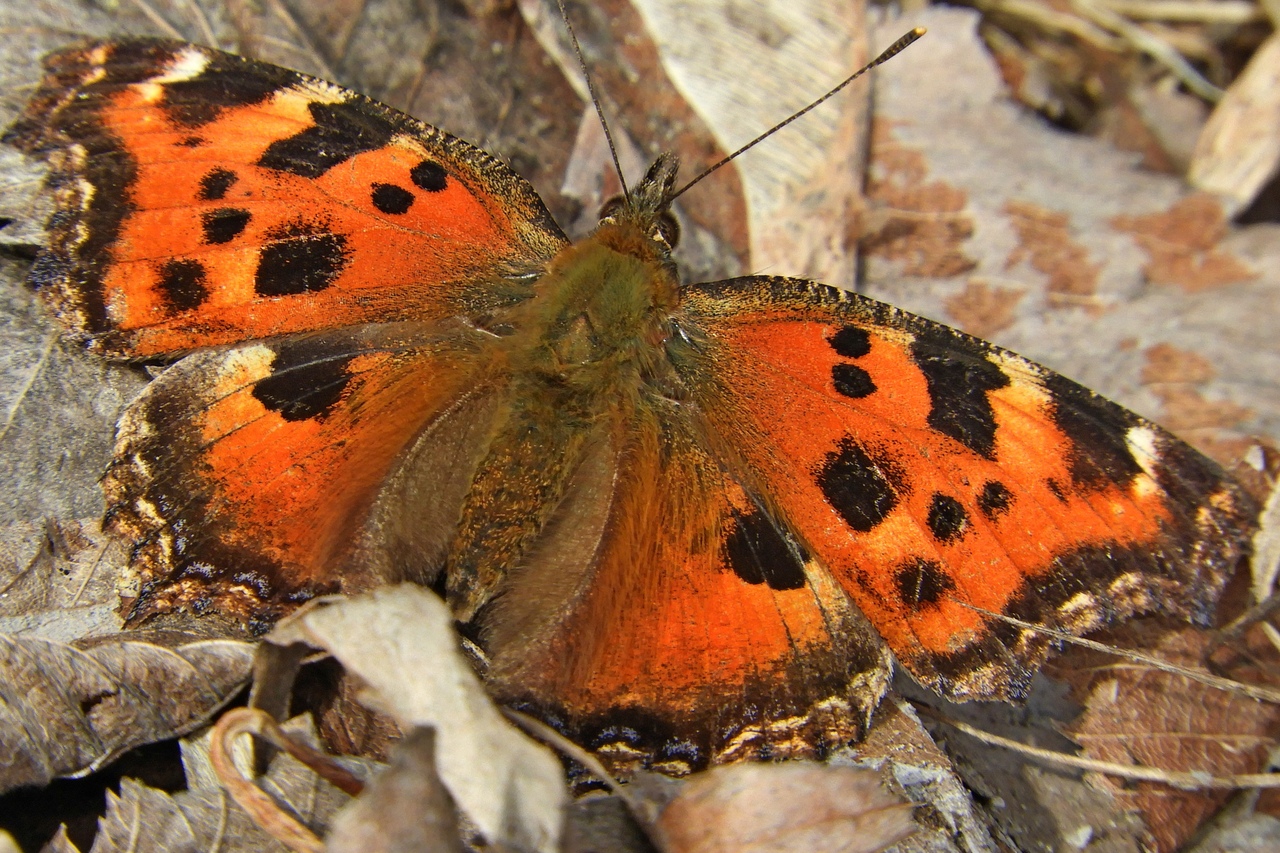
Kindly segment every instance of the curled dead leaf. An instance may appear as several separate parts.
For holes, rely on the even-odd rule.
[[[461,853],[463,848],[453,800],[436,770],[435,732],[431,729],[419,728],[408,733],[393,750],[390,765],[373,779],[365,793],[340,812],[326,841],[327,853]]]
[[[437,764],[441,778],[459,807],[491,844],[504,844],[519,850],[555,851],[559,842],[567,797],[562,766],[548,750],[528,739],[501,716],[459,649],[451,614],[439,597],[415,585],[404,584],[348,599],[317,600],[278,625],[265,640],[278,646],[302,645],[325,650],[368,686],[368,703],[394,717],[403,730],[427,726],[437,730]]]

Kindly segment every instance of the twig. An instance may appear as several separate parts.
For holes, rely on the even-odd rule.
[[[1112,11],[1129,19],[1189,23],[1224,24],[1238,25],[1265,20],[1265,12],[1256,4],[1247,0],[1097,0],[1100,4]]]
[[[941,714],[930,708],[917,706],[917,711],[937,720],[985,743],[1009,749],[1020,754],[1050,763],[1136,781],[1158,782],[1186,790],[1260,788],[1280,788],[1280,773],[1248,774],[1217,776],[1205,771],[1172,771],[1078,757],[1024,744],[1018,741],[992,734]]]
[[[330,756],[292,738],[266,713],[258,709],[236,708],[224,714],[213,728],[210,744],[210,759],[221,784],[256,824],[278,841],[298,853],[323,853],[323,841],[252,781],[244,776],[234,761],[231,751],[233,739],[246,734],[265,740],[300,761],[336,787],[353,796],[358,795],[363,788],[363,782],[333,760]]]
[[[1111,31],[1127,41],[1136,49],[1146,54],[1163,65],[1194,93],[1208,101],[1215,103],[1221,99],[1223,90],[1209,82],[1180,54],[1167,43],[1113,11],[1103,6],[1096,0],[1070,0],[1073,7],[1100,27]]]
[[[961,602],[964,606],[993,619],[999,620],[1023,629],[1036,631],[1060,641],[1109,654],[1158,670],[1181,676],[1217,689],[1246,696],[1256,700],[1280,704],[1280,691],[1257,685],[1251,685],[1214,675],[1204,671],[1181,666],[1134,650],[1117,648],[1106,644],[1073,635]]]
[[[1022,21],[1046,33],[1073,36],[1104,51],[1118,52],[1124,43],[1100,28],[1077,16],[1053,10],[1032,0],[979,0],[975,7],[985,14],[1002,14]]]

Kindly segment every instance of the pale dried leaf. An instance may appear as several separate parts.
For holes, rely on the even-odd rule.
[[[151,637],[129,632],[71,645],[34,637],[0,636],[0,791],[24,785],[41,785],[57,777],[81,775],[97,769],[130,748],[190,732],[235,695],[248,678],[254,648],[249,643],[230,640],[210,640],[174,634]]]
[[[463,847],[453,801],[436,770],[435,732],[431,729],[419,728],[407,733],[393,751],[388,767],[374,777],[361,795],[338,814],[326,839],[326,850],[330,853],[461,853]]]
[[[78,522],[13,523],[0,532],[0,633],[35,637],[64,642],[118,632],[123,626],[115,584],[125,560],[125,547],[102,533],[97,519]]]
[[[884,790],[877,772],[799,762],[779,764],[741,764],[719,767],[690,778],[656,823],[668,853],[771,853],[797,850],[854,853],[874,853],[900,841],[915,830],[910,807]]]
[[[1259,519],[1259,528],[1253,539],[1252,582],[1253,597],[1256,602],[1263,602],[1275,593],[1277,578],[1280,574],[1280,482],[1273,487]]]
[[[1259,192],[1280,170],[1280,73],[1280,34],[1273,34],[1258,50],[1215,108],[1199,138],[1188,173],[1189,182],[1200,189],[1225,197],[1233,214],[1251,203]]]
[[[733,151],[799,110],[862,65],[867,58],[865,2],[832,3],[822,0],[761,5],[746,13],[741,3],[721,0],[691,4],[682,0],[635,0],[649,32],[659,47],[662,63],[679,92],[706,123],[724,150]],[[866,116],[870,101],[870,83],[865,79],[804,119],[803,132],[782,132],[746,156],[749,167],[741,170],[747,204],[751,251],[748,271],[812,277],[841,287],[854,285],[856,256],[847,239],[864,169]],[[686,163],[687,180],[710,163]]]
[[[1280,820],[1272,816],[1264,814],[1256,814],[1243,819],[1216,827],[1185,852],[1188,853],[1273,853],[1280,848]]]
[[[62,826],[48,843],[42,848],[41,853],[81,853],[78,847],[69,838],[67,833],[66,826]]]
[[[929,34],[877,73],[870,176],[871,227],[865,241],[866,294],[944,322],[963,324],[1159,422],[1175,421],[1179,435],[1228,463],[1239,457],[1255,435],[1280,436],[1280,343],[1269,320],[1280,297],[1280,245],[1273,226],[1234,227],[1214,197],[1189,191],[1177,178],[1146,172],[1131,155],[1092,140],[1062,133],[1012,104],[975,30],[980,16],[968,11],[938,6],[875,25],[874,44],[881,49],[912,25],[927,26]],[[1214,370],[1179,389],[1143,381],[1144,368],[1167,347],[1198,356]],[[990,312],[974,313],[972,295],[977,287],[1021,295]]]
[[[318,601],[281,623],[266,639],[281,646],[299,643],[326,650],[369,686],[369,702],[394,717],[401,727],[428,726],[437,730],[438,770],[455,801],[489,841],[528,850],[553,850],[558,844],[566,795],[562,767],[549,751],[527,739],[500,715],[458,647],[451,614],[438,597],[416,585],[407,584],[380,590],[351,599]]]

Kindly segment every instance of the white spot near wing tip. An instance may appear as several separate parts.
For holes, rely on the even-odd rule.
[[[1154,430],[1146,426],[1136,426],[1129,429],[1126,434],[1126,443],[1132,455],[1144,469],[1150,471],[1152,465],[1159,457],[1158,438]]]
[[[1156,466],[1160,457],[1159,438],[1154,430],[1146,426],[1135,426],[1128,430],[1125,437],[1127,447],[1131,455],[1143,470],[1146,475],[1135,477],[1130,489],[1136,496],[1143,497],[1158,493],[1160,489],[1156,477]]]
[[[210,58],[205,52],[194,46],[186,46],[177,52],[159,75],[151,78],[148,82],[154,84],[162,84],[186,81],[194,79],[204,72],[208,65]]]

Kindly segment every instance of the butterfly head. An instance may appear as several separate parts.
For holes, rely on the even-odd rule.
[[[639,228],[669,256],[679,243],[680,229],[671,207],[680,160],[673,154],[665,153],[657,158],[640,183],[623,195],[612,198],[603,205],[599,216],[600,226],[625,223]]]

